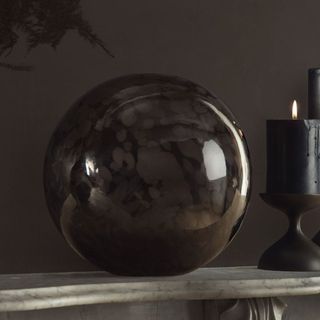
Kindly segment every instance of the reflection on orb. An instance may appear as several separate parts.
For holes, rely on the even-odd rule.
[[[94,163],[92,159],[88,159],[88,157],[85,161],[86,174],[89,176],[92,175],[95,171],[94,167]],[[95,169],[98,170],[98,169],[99,168]]]
[[[227,173],[225,157],[222,149],[215,141],[211,140],[210,141],[204,142],[204,146],[202,151],[203,153],[204,163],[207,175],[208,180],[216,180],[225,177]]]

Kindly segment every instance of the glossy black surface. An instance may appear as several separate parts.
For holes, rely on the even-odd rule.
[[[236,233],[242,221],[249,198],[250,180],[250,169],[247,148],[242,132],[225,106],[209,92],[193,83],[179,78],[147,74],[127,76],[106,82],[90,91],[72,106],[52,136],[47,152],[44,170],[44,181],[47,203],[54,221],[70,245],[82,256],[101,268],[113,273],[129,275],[170,275],[188,272],[208,262],[223,250]]]

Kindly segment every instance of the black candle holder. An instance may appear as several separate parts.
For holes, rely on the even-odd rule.
[[[305,236],[301,229],[300,222],[303,214],[310,210],[314,209],[320,206],[320,194],[297,194],[281,193],[275,194],[263,193],[259,195],[267,204],[282,211],[287,215],[289,222],[289,226],[285,235],[264,252],[259,262],[258,267],[262,269],[290,271],[320,271],[320,247]]]

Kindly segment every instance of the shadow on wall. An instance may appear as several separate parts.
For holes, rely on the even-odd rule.
[[[0,0],[0,67],[2,67],[17,71],[31,71],[33,66],[20,63],[13,63],[8,61],[9,56],[17,44],[22,39],[25,41],[26,53],[40,45],[48,45],[55,49],[59,44],[67,32],[72,30],[78,32],[79,36],[90,43],[93,46],[97,46],[104,50],[109,56],[114,57],[112,53],[107,48],[104,43],[92,29],[89,23],[83,18],[80,0],[59,0],[55,1],[49,0]]]

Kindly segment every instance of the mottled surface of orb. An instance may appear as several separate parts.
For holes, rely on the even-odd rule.
[[[44,169],[44,181],[47,204],[55,223],[71,247],[82,256],[97,266],[112,273],[124,275],[174,275],[191,271],[207,263],[222,251],[234,236],[240,225],[248,203],[250,186],[250,169],[246,142],[232,115],[220,100],[203,88],[189,81],[180,78],[151,74],[126,76],[105,82],[87,93],[74,104],[61,121],[54,133],[48,147]]]

